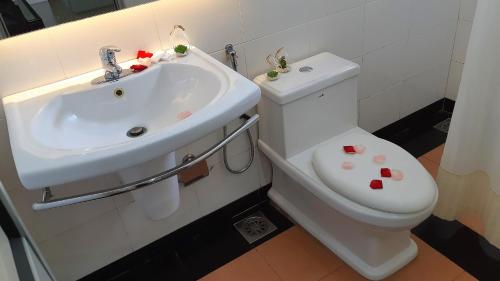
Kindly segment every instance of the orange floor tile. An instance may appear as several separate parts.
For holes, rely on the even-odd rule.
[[[444,144],[443,144],[425,154],[424,157],[433,162],[438,164],[442,161],[441,160],[444,150]]]
[[[300,227],[294,227],[267,242],[257,247],[257,251],[275,271],[279,275],[282,280],[299,281],[314,281],[319,280],[337,269],[342,265],[342,261]]]
[[[439,164],[432,161],[425,157],[425,155],[417,159],[420,161],[420,162],[428,171],[432,176],[433,178],[437,178],[437,176],[439,168]]]
[[[213,272],[201,279],[201,280],[206,281],[247,281],[261,280],[262,281],[278,281],[282,280],[278,276],[259,254],[256,250],[252,250]]]
[[[418,159],[421,163],[429,172],[436,179],[439,168],[439,167],[444,149],[444,145],[441,145],[418,158]]]
[[[227,280],[244,281],[279,280],[286,281],[348,281],[367,280],[344,263],[319,242],[300,227],[295,226],[286,231],[231,262],[202,278],[203,281],[223,281]],[[413,237],[419,248],[419,254],[412,262],[385,280],[398,281],[464,281],[477,280],[462,269],[416,237]]]

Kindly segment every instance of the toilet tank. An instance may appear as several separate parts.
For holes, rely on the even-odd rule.
[[[357,104],[357,87],[360,68],[356,63],[343,59],[332,54],[325,52],[292,64],[290,72],[281,74],[279,79],[275,81],[268,81],[265,74],[260,75],[253,80],[262,88],[262,98],[258,105],[258,111],[261,116],[259,127],[260,140],[267,144],[276,152],[286,159],[357,126],[358,121]]]

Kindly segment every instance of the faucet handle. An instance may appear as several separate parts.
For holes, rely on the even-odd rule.
[[[102,61],[111,62],[115,63],[115,53],[120,51],[122,50],[118,47],[110,45],[111,46],[105,46],[100,48],[99,53]]]
[[[100,58],[102,63],[105,68],[110,65],[112,66],[116,65],[116,57],[115,53],[121,51],[121,49],[115,46],[110,45],[112,46],[105,46],[100,48],[99,53]]]
[[[119,78],[121,73],[122,73],[122,68],[117,64],[116,57],[115,53],[121,51],[121,49],[115,46],[105,46],[100,48],[99,53],[102,65],[105,71],[105,77],[107,81],[114,80],[115,80]]]

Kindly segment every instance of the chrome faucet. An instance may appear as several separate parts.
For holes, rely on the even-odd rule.
[[[105,46],[99,49],[99,54],[103,68],[105,72],[104,76],[99,77],[91,81],[92,84],[98,84],[115,81],[121,78],[129,75],[133,73],[131,70],[124,70],[117,64],[116,57],[116,52],[120,52],[122,50],[115,46]]]
[[[122,72],[122,68],[118,65],[116,61],[116,57],[115,53],[121,51],[121,49],[117,47],[113,46],[105,46],[99,49],[99,54],[102,65],[105,71],[105,76],[106,81],[110,81],[119,79]]]
[[[225,47],[226,55],[228,58],[234,71],[238,71],[237,66],[238,66],[237,61],[237,55],[233,45],[231,44],[227,44]]]

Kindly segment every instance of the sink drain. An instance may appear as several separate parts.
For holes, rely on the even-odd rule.
[[[257,212],[241,220],[234,224],[235,227],[245,239],[250,244],[266,236],[271,233],[277,229],[275,225],[261,212]]]
[[[127,131],[127,136],[133,138],[138,137],[146,133],[147,132],[147,128],[145,127],[134,127]]]

